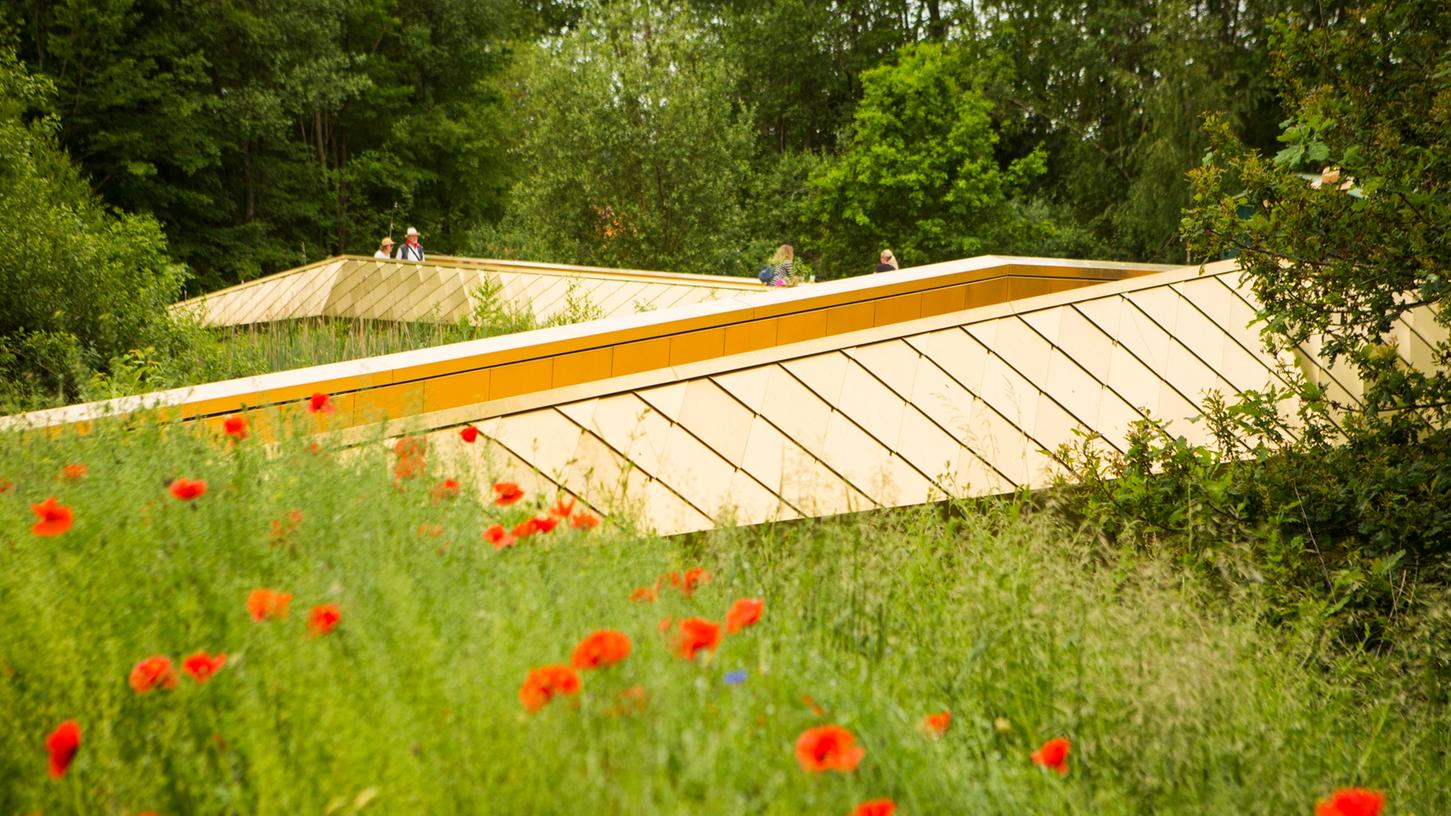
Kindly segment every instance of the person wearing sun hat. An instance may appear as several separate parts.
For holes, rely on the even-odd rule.
[[[410,226],[406,232],[404,244],[399,247],[395,257],[400,260],[423,262],[425,258],[424,252],[419,242],[419,233],[415,228]]]
[[[393,239],[389,236],[385,236],[381,241],[378,249],[373,256],[379,259],[390,259],[392,256]]]

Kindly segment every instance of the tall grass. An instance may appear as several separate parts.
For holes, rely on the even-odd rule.
[[[369,357],[472,340],[491,335],[487,328],[466,323],[397,322],[324,318],[313,318],[251,326],[218,328],[210,330],[223,350],[223,364],[231,376],[244,376]]]
[[[479,498],[490,486],[466,483],[459,498],[433,501],[429,487],[458,472],[430,459],[427,473],[395,486],[385,445],[344,456],[289,440],[267,454],[251,438],[235,446],[158,425],[123,431],[104,424],[89,438],[0,439],[0,526],[0,813],[477,813],[846,814],[861,800],[891,796],[904,814],[1312,813],[1316,798],[1350,783],[1386,790],[1392,814],[1451,811],[1447,711],[1412,695],[1368,655],[1310,672],[1303,664],[1313,633],[1265,629],[1252,591],[1231,602],[1202,592],[1195,580],[1145,555],[1106,552],[1017,502],[912,510],[661,540],[614,523],[590,532],[560,528],[498,552],[480,538],[485,525],[538,512],[557,497],[537,495],[504,509]],[[619,666],[584,674],[582,692],[526,714],[517,693],[530,667],[567,662],[578,639],[605,626],[628,633],[635,651]],[[661,619],[720,618],[736,597],[765,598],[764,619],[691,663],[671,654]],[[797,766],[792,745],[804,728],[830,722],[851,728],[867,751],[856,772],[813,775]],[[132,692],[126,675],[150,654],[178,657],[199,649],[228,654],[226,666],[203,686],[183,676],[175,691]],[[44,735],[68,717],[81,723],[83,746],[63,779],[47,779]],[[689,598],[663,584],[655,603],[630,603],[631,590],[693,565],[714,575]],[[73,529],[48,539],[32,535],[30,505],[53,495],[76,512]],[[246,593],[261,586],[295,594],[289,618],[257,623],[244,610]],[[1057,734],[1071,738],[1070,773],[1061,777],[1032,765],[1030,751]],[[310,638],[304,622],[309,606],[336,602],[343,620],[333,633]],[[168,495],[165,479],[206,478],[207,493],[188,503]],[[923,715],[948,709],[954,722],[940,740],[916,730]],[[297,509],[302,521],[274,536],[271,523]],[[78,482],[59,475],[71,463],[89,466]]]

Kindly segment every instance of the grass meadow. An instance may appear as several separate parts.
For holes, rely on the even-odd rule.
[[[167,425],[102,423],[89,437],[0,438],[0,814],[12,814],[849,814],[864,801],[891,798],[898,814],[1310,814],[1333,789],[1363,785],[1386,793],[1386,814],[1451,813],[1448,714],[1365,655],[1312,659],[1315,630],[1265,627],[1253,589],[1228,598],[1147,555],[1111,551],[1019,501],[950,505],[660,540],[614,518],[591,530],[565,522],[498,549],[483,536],[495,522],[509,530],[552,507],[560,497],[531,495],[501,507],[491,484],[446,485],[447,466],[418,453],[411,478],[396,479],[398,456],[382,443],[343,455],[296,438],[268,447],[251,437],[236,443]],[[610,667],[579,671],[580,688],[528,710],[520,691],[532,669],[570,662],[578,642],[601,628],[627,635],[631,653]],[[830,723],[848,729],[865,753],[852,770],[807,771],[795,751],[801,733]],[[761,619],[686,660],[677,651],[686,618],[720,621],[738,598],[763,599]],[[68,719],[79,727],[79,746],[57,779],[48,770],[47,736]],[[68,530],[39,536],[33,506],[52,498],[74,515]],[[254,620],[247,601],[256,588],[291,594],[289,612]],[[1054,736],[1071,742],[1064,775],[1033,763],[1031,754]],[[180,664],[196,652],[226,660],[199,683]],[[156,655],[173,661],[174,689],[163,671],[138,685],[137,665]],[[187,500],[172,495],[175,479],[205,480],[205,491]],[[695,568],[710,573],[688,593],[667,578]],[[950,711],[945,733],[922,728],[925,716]],[[330,604],[339,617],[332,629],[309,613]]]

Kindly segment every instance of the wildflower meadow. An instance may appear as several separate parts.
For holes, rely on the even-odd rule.
[[[492,471],[482,484],[416,437],[339,450],[299,434],[264,443],[240,417],[215,434],[157,421],[101,422],[87,434],[0,436],[0,813],[173,814],[1004,814],[1248,813],[1353,816],[1451,813],[1451,768],[1427,760],[1451,749],[1445,704],[1410,692],[1370,654],[1317,658],[1317,632],[1267,624],[1253,587],[1228,597],[1147,553],[1109,549],[1023,499],[962,503],[661,539],[601,513],[586,496],[529,494],[519,474]],[[489,457],[486,441],[462,428],[468,456]],[[325,414],[330,400],[318,394],[306,406]]]

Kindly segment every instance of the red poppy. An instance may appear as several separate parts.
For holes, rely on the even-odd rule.
[[[0,494],[7,492],[12,488],[14,484],[12,480],[3,478],[0,478]]]
[[[419,458],[426,456],[428,449],[428,443],[426,438],[419,436],[403,436],[396,440],[392,450],[400,459]]]
[[[163,655],[156,655],[143,660],[136,665],[131,672],[128,679],[129,684],[135,692],[144,694],[159,686],[165,689],[174,689],[176,685],[176,676],[171,659]]]
[[[501,506],[506,506],[511,505],[519,501],[525,495],[517,483],[509,482],[496,482],[493,487],[496,493],[495,504]]]
[[[520,701],[529,712],[537,712],[556,695],[572,695],[578,693],[581,684],[578,676],[572,668],[560,665],[552,665],[531,670],[519,691]]]
[[[678,656],[687,660],[693,660],[698,651],[704,649],[713,651],[719,644],[721,637],[720,624],[697,618],[688,618],[682,621],[673,647]]]
[[[460,490],[460,483],[452,478],[448,478],[433,487],[431,491],[432,500],[436,503],[448,499],[456,497]]]
[[[207,488],[207,482],[203,480],[193,480],[182,478],[176,478],[169,485],[169,490],[172,496],[183,501],[190,501],[204,494]]]
[[[72,527],[74,514],[70,508],[59,504],[53,495],[44,502],[31,505],[32,512],[39,518],[32,528],[33,535],[41,536],[52,536],[61,534],[66,532]]]
[[[951,721],[951,711],[945,710],[940,712],[927,715],[918,725],[918,730],[932,736],[942,736],[948,731]]]
[[[518,541],[515,536],[505,530],[502,525],[496,523],[483,531],[483,537],[493,545],[496,550],[512,546]]]
[[[395,464],[394,469],[394,474],[396,479],[410,479],[419,474],[423,469],[425,465],[425,459],[420,456],[401,457]]]
[[[472,426],[465,426],[460,431],[460,436],[465,443],[474,443],[480,435],[480,431],[476,428]]]
[[[668,573],[663,577],[667,579],[671,585],[677,587],[686,597],[690,597],[699,584],[711,582],[713,576],[701,566],[687,569],[683,576],[679,573],[673,572]]]
[[[235,440],[240,441],[248,436],[248,423],[244,416],[237,415],[228,417],[224,421],[223,426],[225,434]]]
[[[570,520],[571,526],[576,529],[587,530],[596,527],[600,522],[598,517],[586,511],[582,511],[573,515]]]
[[[529,518],[514,526],[511,531],[512,535],[517,539],[525,538],[533,535],[537,532],[537,528],[535,524],[535,519]]]
[[[310,397],[309,402],[308,409],[312,414],[323,413],[332,413],[336,411],[336,407],[328,394],[321,392],[316,392]]]
[[[584,670],[609,666],[624,660],[631,652],[631,641],[625,634],[615,630],[598,630],[585,637],[575,648],[571,662],[575,668]]]
[[[549,533],[558,525],[559,519],[549,514],[541,513],[531,519],[532,524],[535,531],[541,533]]]
[[[419,534],[428,537],[440,537],[445,531],[444,525],[425,523],[419,525],[417,529]]]
[[[568,518],[573,514],[576,504],[576,499],[573,497],[564,497],[562,496],[557,499],[555,506],[549,510],[551,515],[556,516],[562,519]]]
[[[655,589],[650,587],[637,587],[630,593],[629,600],[632,602],[640,602],[651,603],[655,601],[657,597]]]
[[[80,746],[81,734],[78,723],[74,720],[66,720],[61,723],[46,737],[45,746],[49,756],[49,777],[60,778],[65,774]]]
[[[88,465],[78,463],[64,466],[61,474],[64,479],[70,481],[78,481],[84,478],[88,475]]]
[[[259,588],[250,592],[247,598],[246,605],[249,613],[255,620],[260,622],[270,617],[276,619],[285,619],[288,614],[288,608],[293,595],[289,593],[284,593],[264,588]]]
[[[1031,758],[1034,763],[1043,767],[1052,769],[1061,775],[1068,774],[1067,756],[1071,747],[1069,739],[1061,737],[1056,737],[1046,741],[1039,749],[1031,754]]]
[[[205,683],[225,662],[227,656],[223,653],[218,653],[213,656],[208,656],[203,650],[183,659],[182,665],[184,670],[193,677],[198,684]]]
[[[675,624],[672,616],[666,616],[658,622],[657,627],[660,632],[667,632]]]
[[[303,518],[302,510],[295,509],[290,511],[286,519],[271,519],[270,524],[270,532],[269,541],[274,546],[280,546],[287,543],[300,524]]]
[[[734,602],[726,617],[727,632],[734,634],[745,628],[753,625],[759,621],[764,609],[764,599],[742,598]]]
[[[803,770],[810,772],[822,772],[829,770],[844,772],[854,771],[866,752],[862,747],[855,745],[855,737],[849,730],[837,725],[826,725],[805,730],[799,737],[795,746],[796,756]]]
[[[890,799],[877,799],[858,804],[850,816],[893,816],[896,808],[894,801]]]
[[[1378,791],[1359,788],[1346,788],[1335,791],[1328,799],[1322,800],[1316,806],[1316,816],[1379,816],[1384,806],[1385,796]]]
[[[314,637],[324,635],[332,631],[341,620],[341,612],[338,606],[334,604],[320,604],[315,606],[310,610],[308,618],[308,628]]]

